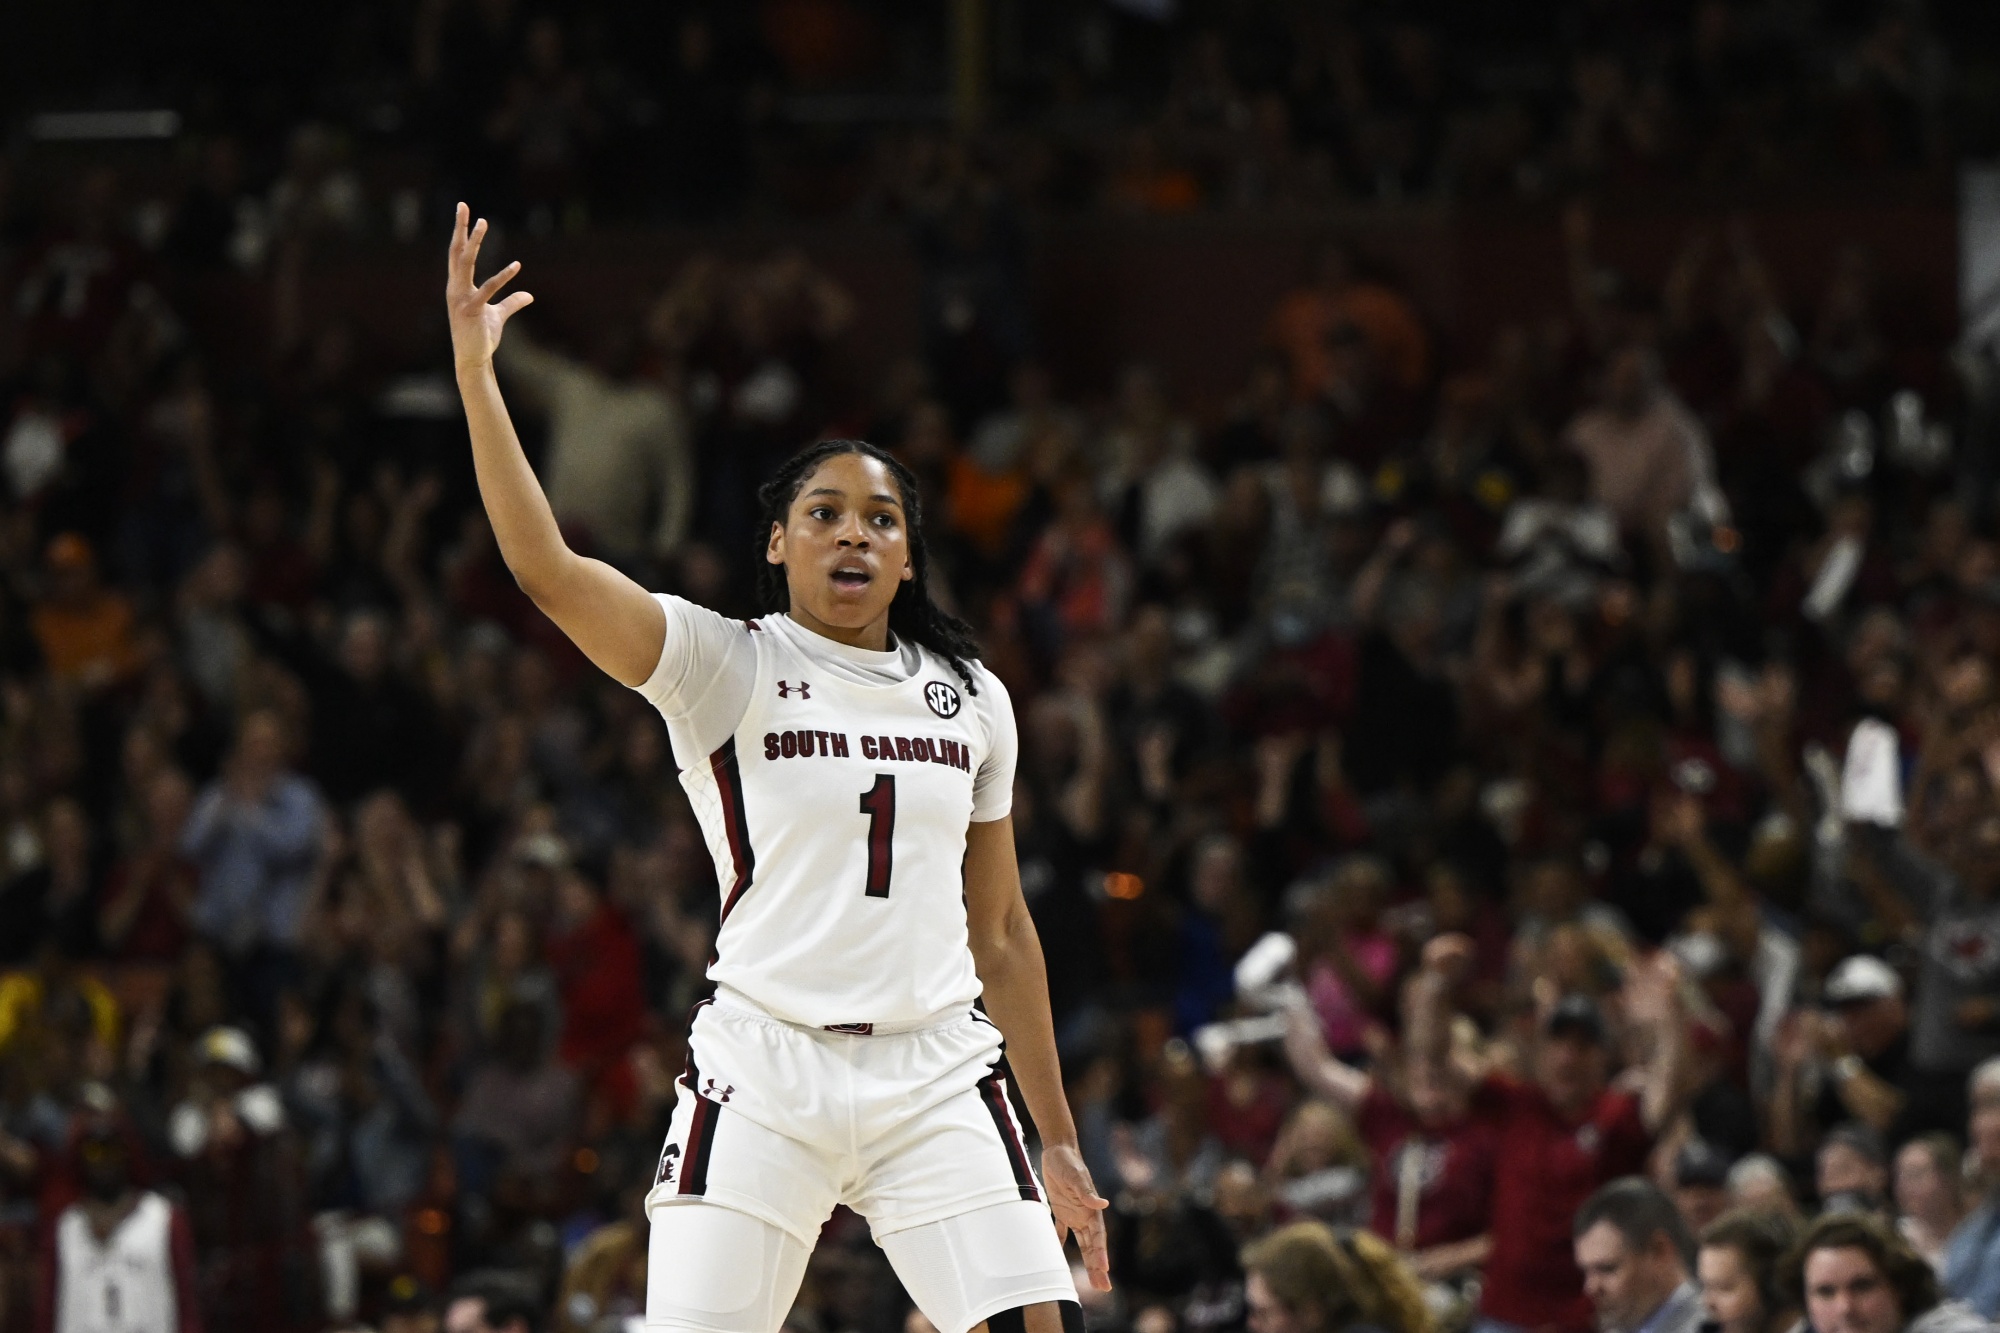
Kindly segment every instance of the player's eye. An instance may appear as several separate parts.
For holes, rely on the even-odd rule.
[[[873,520],[876,526],[883,528],[893,528],[896,522],[893,515],[886,513],[880,513],[875,516]]]
[[[818,521],[829,521],[834,517],[833,510],[828,506],[819,504],[808,511],[808,515]]]

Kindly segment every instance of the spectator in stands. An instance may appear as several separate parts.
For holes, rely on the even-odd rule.
[[[578,211],[584,202],[586,159],[592,143],[601,133],[601,120],[587,80],[567,59],[563,29],[556,18],[545,15],[528,23],[521,62],[505,81],[505,95],[484,126],[489,140],[512,159],[513,186],[522,218],[530,230],[542,235],[559,227],[573,231],[582,221]]]
[[[1943,1287],[1951,1296],[1968,1304],[1984,1318],[2000,1318],[2000,1057],[1993,1057],[1976,1067],[1969,1081],[1968,1098],[1971,1108],[1968,1131],[1970,1176],[1967,1189],[1979,1191],[1976,1202],[1947,1241],[1939,1273]]]
[[[549,501],[558,521],[576,532],[598,555],[627,567],[671,557],[689,534],[695,489],[689,425],[678,400],[658,384],[637,374],[635,341],[629,332],[616,327],[604,330],[588,363],[563,354],[531,338],[508,339],[498,367],[548,419],[547,455],[543,467]]]
[[[1965,1305],[1942,1298],[1933,1269],[1883,1221],[1862,1215],[1847,1213],[1824,1216],[1812,1225],[1788,1257],[1781,1278],[1802,1304],[1814,1333],[1986,1333],[1994,1326]]]
[[[1338,241],[1321,245],[1313,255],[1307,283],[1284,297],[1270,317],[1266,339],[1286,355],[1290,365],[1293,395],[1301,401],[1317,397],[1325,390],[1333,370],[1328,344],[1329,336],[1342,325],[1358,330],[1391,381],[1404,392],[1418,388],[1430,374],[1429,340],[1409,298],[1385,283],[1360,277],[1352,252]]]
[[[128,678],[140,665],[134,636],[135,618],[131,602],[120,592],[101,583],[94,549],[84,537],[67,531],[50,540],[45,556],[48,579],[48,594],[34,610],[31,621],[35,639],[50,672],[58,679],[93,692],[119,683]]]
[[[1363,1052],[1392,983],[1398,960],[1396,944],[1379,921],[1390,888],[1387,865],[1370,856],[1353,856],[1342,861],[1328,880],[1301,893],[1300,960],[1307,997],[1320,1021],[1329,1048],[1350,1060]]]
[[[1696,1138],[1688,1141],[1675,1156],[1672,1177],[1673,1197],[1690,1234],[1698,1235],[1728,1209],[1730,1202],[1727,1186],[1730,1164],[1726,1156],[1718,1149],[1704,1140]]]
[[[1788,1333],[1797,1319],[1797,1305],[1784,1294],[1778,1273],[1797,1232],[1791,1219],[1784,1215],[1739,1208],[1720,1217],[1700,1232],[1697,1267],[1703,1306],[1719,1333]]]
[[[223,773],[202,792],[181,835],[181,850],[199,869],[201,880],[192,915],[197,929],[228,960],[233,987],[248,1013],[268,1025],[279,984],[290,974],[303,925],[314,859],[318,851],[326,812],[313,784],[288,769],[283,721],[275,711],[258,710],[244,717]]]
[[[1613,1181],[1591,1196],[1577,1212],[1573,1225],[1576,1264],[1583,1274],[1585,1292],[1596,1312],[1599,1328],[1609,1333],[1695,1333],[1705,1315],[1700,1294],[1689,1278],[1688,1261],[1693,1241],[1672,1200],[1650,1182],[1636,1177]]]
[[[540,1182],[548,1179],[565,1161],[579,1123],[581,1108],[577,1076],[552,1059],[539,1008],[515,1001],[502,1012],[494,1057],[475,1068],[462,1096],[453,1129],[458,1138],[468,1187],[479,1191],[502,1176]]]
[[[556,1333],[592,1333],[607,1321],[643,1317],[648,1263],[648,1227],[644,1203],[651,1181],[644,1176],[619,1192],[620,1216],[586,1236],[570,1254],[556,1304]]]
[[[180,852],[180,837],[194,803],[188,778],[176,769],[164,768],[153,777],[144,792],[144,832],[137,848],[113,864],[104,881],[97,932],[107,955],[120,961],[170,965],[177,960],[190,937],[199,884],[198,869]]]
[[[1775,1085],[1769,1108],[1771,1144],[1782,1153],[1798,1153],[1813,1141],[1815,1133],[1851,1119],[1883,1134],[1891,1133],[1922,1090],[1911,1067],[1909,1011],[1904,1001],[1902,978],[1884,962],[1870,955],[1854,955],[1831,970],[1821,991],[1830,1012],[1803,1010],[1790,1018],[1775,1047]],[[1805,1100],[1806,1084],[1818,1071],[1825,1077],[1815,1101]]]
[[[324,795],[341,805],[386,788],[403,793],[412,802],[431,805],[443,777],[437,757],[440,748],[439,723],[427,695],[399,669],[395,626],[384,612],[363,608],[345,616],[334,655],[297,645],[283,657],[311,693],[313,708],[310,751],[310,769]]]
[[[195,1072],[186,1097],[167,1117],[167,1139],[179,1161],[179,1177],[186,1193],[200,1275],[203,1315],[216,1328],[251,1327],[303,1331],[317,1326],[324,1306],[319,1289],[317,1246],[309,1233],[302,1157],[277,1089],[262,1079],[262,1062],[250,1035],[237,1027],[219,1027],[202,1034],[194,1053]]]
[[[1300,1222],[1278,1230],[1245,1248],[1247,1322],[1253,1333],[1332,1333],[1361,1328],[1379,1329],[1384,1333],[1429,1333],[1434,1326],[1420,1287],[1387,1244],[1370,1233],[1330,1227],[1318,1222]]]
[[[1881,1136],[1869,1126],[1855,1121],[1835,1126],[1822,1138],[1816,1158],[1816,1188],[1823,1212],[1857,1211],[1886,1216],[1889,1202],[1890,1167]]]
[[[1802,1214],[1790,1175],[1776,1158],[1764,1153],[1755,1153],[1740,1159],[1730,1170],[1728,1180],[1730,1205],[1732,1209],[1762,1212],[1784,1217],[1794,1222],[1801,1220]]]
[[[1421,1279],[1438,1280],[1478,1268],[1491,1247],[1488,1225],[1496,1151],[1494,1111],[1449,1053],[1406,1046],[1392,1063],[1375,1066],[1393,1081],[1337,1060],[1328,1050],[1315,1014],[1300,1006],[1290,1011],[1286,1048],[1294,1069],[1308,1089],[1330,1100],[1353,1118],[1372,1159],[1370,1229],[1396,1245]],[[1463,936],[1434,939],[1425,950],[1424,968],[1405,988],[1405,1030],[1416,1031],[1425,1025],[1424,1007],[1435,1007],[1468,961]]]
[[[62,1210],[47,1230],[42,1256],[38,1333],[68,1333],[72,1330],[129,1329],[146,1333],[200,1333],[204,1326],[193,1238],[186,1211],[155,1190],[140,1187],[136,1180],[138,1136],[112,1113],[97,1112],[77,1126],[71,1166],[82,1197]]]
[[[1195,456],[1196,435],[1192,422],[1174,413],[1157,370],[1144,364],[1128,367],[1121,377],[1115,413],[1099,443],[1101,496],[1126,548],[1146,561],[1157,561],[1171,540],[1209,520],[1217,502],[1216,484]]]
[[[1653,1044],[1640,1095],[1608,1086],[1611,1036],[1599,1004],[1585,995],[1567,995],[1546,1011],[1528,1056],[1532,1083],[1497,1075],[1488,1081],[1496,1100],[1497,1149],[1492,1222],[1493,1246],[1481,1300],[1482,1324],[1584,1331],[1592,1325],[1589,1304],[1572,1252],[1570,1227],[1562,1224],[1597,1188],[1642,1169],[1654,1135],[1678,1113],[1685,1034],[1671,968],[1654,968],[1634,980]]]
[[[1961,1152],[1955,1139],[1948,1135],[1934,1132],[1910,1141],[1899,1148],[1894,1159],[1893,1196],[1899,1230],[1906,1241],[1942,1275],[1947,1244],[1965,1214],[1962,1186]]]
[[[1972,771],[1962,750],[1941,736],[1935,739],[1908,797],[1912,811],[1938,811],[1945,819],[1939,828],[1901,827],[1885,812],[1850,808],[1848,829],[1856,852],[1856,879],[1876,911],[1921,931],[1923,940],[1910,1010],[1908,1109],[1899,1129],[1906,1133],[1930,1128],[1956,1133],[1963,1121],[1964,1080],[1979,1062],[2000,1052],[2000,948],[1985,948],[1984,940],[2000,937],[2000,813],[1993,812],[1993,791],[1985,771]],[[1850,761],[1861,745],[1865,722],[1849,742]],[[1955,781],[1967,795],[1953,799],[1940,789]],[[1899,758],[1892,738],[1882,762],[1893,765]]]
[[[1728,513],[1714,479],[1714,464],[1707,436],[1701,424],[1665,382],[1657,352],[1637,343],[1613,352],[1604,369],[1600,402],[1577,416],[1566,429],[1567,445],[1583,458],[1590,472],[1591,498],[1611,513],[1626,532],[1664,552],[1669,519],[1693,507],[1707,523],[1724,521]]]

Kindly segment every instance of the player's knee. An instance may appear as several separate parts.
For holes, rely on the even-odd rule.
[[[1059,1300],[1015,1307],[990,1315],[986,1321],[987,1333],[1085,1333],[1085,1325],[1080,1303]]]

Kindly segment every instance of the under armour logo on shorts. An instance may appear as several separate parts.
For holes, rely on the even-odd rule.
[[[719,1087],[713,1077],[708,1077],[705,1082],[701,1095],[710,1100],[720,1103],[727,1103],[733,1091],[733,1084]]]
[[[795,686],[784,680],[778,680],[777,685],[781,698],[788,698],[795,690],[802,699],[810,699],[810,683],[802,681]]]

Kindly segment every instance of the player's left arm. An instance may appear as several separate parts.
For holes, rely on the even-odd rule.
[[[964,877],[970,944],[984,992],[985,1010],[1006,1039],[1008,1061],[1043,1144],[1042,1176],[1058,1226],[1074,1233],[1094,1284],[1103,1291],[1111,1288],[1103,1211],[1108,1205],[1095,1189],[1080,1152],[1077,1132],[1064,1092],[1054,1036],[1044,960],[1037,933],[1021,890],[1011,817],[969,824]]]

